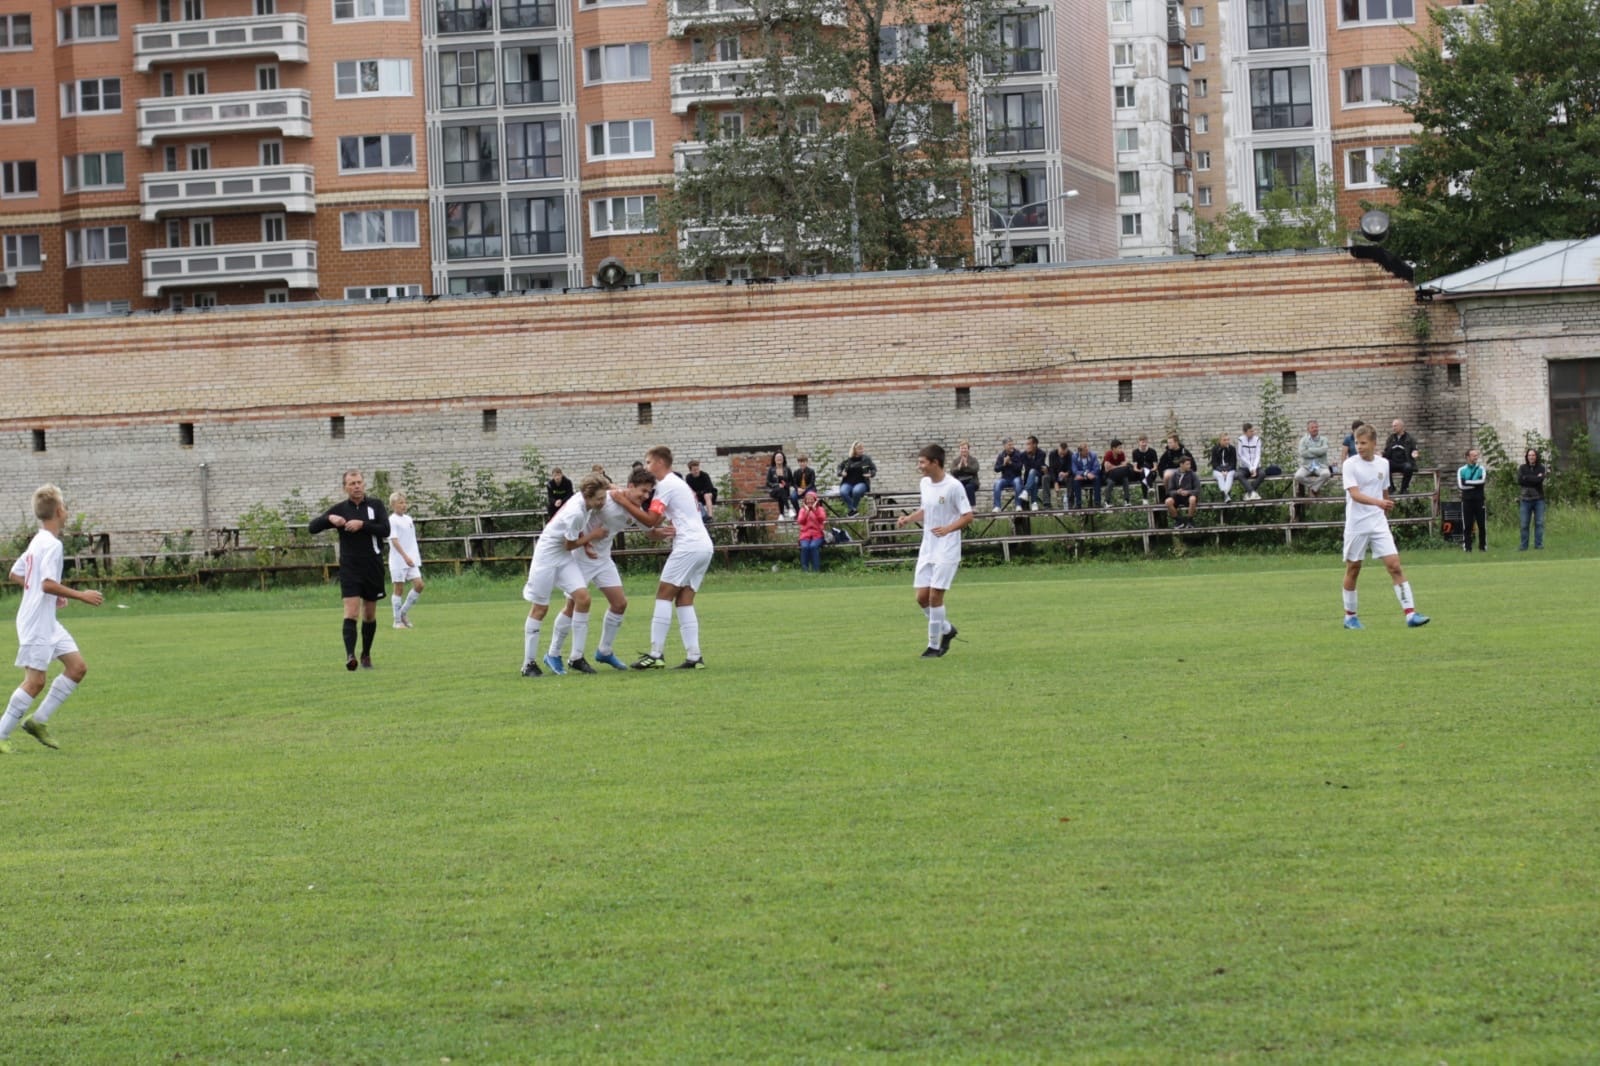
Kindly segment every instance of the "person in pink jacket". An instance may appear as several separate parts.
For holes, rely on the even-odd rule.
[[[827,512],[821,505],[816,492],[812,490],[806,492],[798,514],[798,534],[802,569],[821,573],[821,552],[826,533]]]

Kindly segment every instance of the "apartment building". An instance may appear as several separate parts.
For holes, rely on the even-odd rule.
[[[429,285],[428,178],[417,65],[421,42],[419,12],[409,0],[142,0],[59,6],[35,0],[0,1],[0,148],[5,178],[0,210],[5,262],[0,307],[8,314],[170,309],[419,293]]]

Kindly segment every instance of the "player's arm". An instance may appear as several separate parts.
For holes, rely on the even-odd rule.
[[[640,507],[628,497],[625,490],[613,488],[610,492],[611,498],[619,504],[636,522],[649,529],[653,529],[665,522],[665,512],[650,512]]]
[[[974,519],[975,513],[969,510],[962,513],[957,520],[944,526],[936,527],[931,531],[938,536],[946,536],[965,529]]]
[[[318,534],[332,528],[342,528],[347,521],[331,509],[328,511],[311,518],[308,527],[311,534]]]
[[[41,584],[41,589],[45,594],[86,603],[92,606],[100,606],[103,602],[103,594],[97,590],[77,590],[51,579],[45,578]]]
[[[920,523],[924,520],[925,512],[924,508],[920,508],[915,511],[902,515],[896,521],[897,528],[903,528],[907,525],[914,523]]]
[[[1378,507],[1387,512],[1394,505],[1386,486],[1381,497],[1375,497],[1361,492],[1357,486],[1351,485],[1345,487],[1349,498],[1358,503]]]

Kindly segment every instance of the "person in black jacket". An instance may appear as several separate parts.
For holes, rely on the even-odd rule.
[[[1517,480],[1520,487],[1520,551],[1527,551],[1531,518],[1534,529],[1534,549],[1542,549],[1543,543],[1546,503],[1544,495],[1544,486],[1548,473],[1537,449],[1528,449],[1525,453],[1525,462],[1518,468]]]
[[[703,520],[710,521],[712,516],[712,510],[717,503],[718,491],[710,475],[702,470],[699,460],[691,460],[688,464],[688,473],[684,480],[693,492]]]
[[[575,490],[572,482],[564,474],[561,468],[553,468],[546,486],[547,494],[547,519],[553,517],[560,509],[573,495]]]
[[[340,584],[343,600],[343,640],[347,656],[346,669],[353,671],[358,667],[356,648],[357,617],[361,618],[361,649],[359,667],[372,669],[371,650],[376,631],[376,605],[385,595],[384,557],[390,530],[389,516],[383,504],[375,498],[366,498],[364,477],[360,470],[350,469],[343,474],[343,488],[348,498],[309,521],[309,533],[317,534],[332,528],[338,531]]]
[[[793,485],[793,473],[782,450],[772,454],[766,474],[765,485],[767,493],[778,507],[780,520],[788,519],[798,508],[798,501],[795,497]]]
[[[1394,419],[1391,426],[1392,432],[1385,445],[1383,456],[1388,460],[1390,467],[1390,492],[1394,492],[1394,478],[1397,473],[1401,475],[1401,485],[1399,490],[1401,494],[1408,492],[1411,481],[1417,469],[1417,462],[1419,455],[1419,447],[1413,436],[1406,431],[1402,420]]]
[[[1181,459],[1189,458],[1191,470],[1196,469],[1197,464],[1191,452],[1184,446],[1176,435],[1170,435],[1167,439],[1166,447],[1158,458],[1156,468],[1161,478],[1162,485],[1169,489],[1178,472]]]
[[[1168,494],[1166,502],[1173,528],[1193,528],[1200,490],[1200,485],[1192,457],[1185,453],[1179,460],[1179,464],[1168,484]],[[1187,513],[1184,518],[1179,515],[1179,508],[1187,508]]]
[[[1150,444],[1147,436],[1141,435],[1138,439],[1137,446],[1131,453],[1130,458],[1141,484],[1144,498],[1148,501],[1151,488],[1155,485],[1158,476],[1156,468],[1158,456],[1155,450]]]

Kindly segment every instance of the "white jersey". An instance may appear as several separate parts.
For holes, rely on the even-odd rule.
[[[605,503],[599,511],[590,514],[587,528],[591,530],[602,527],[606,529],[609,535],[590,544],[595,553],[603,558],[608,558],[612,549],[614,537],[617,533],[629,528],[638,528],[638,524],[624,508],[608,495]]]
[[[1240,469],[1247,471],[1257,470],[1261,468],[1261,464],[1263,444],[1261,437],[1240,436],[1236,445],[1238,461]]]
[[[416,537],[414,521],[410,515],[390,514],[390,529],[389,562],[391,567],[418,565],[421,561]],[[406,557],[410,559],[412,563],[406,563]]]
[[[590,514],[581,495],[576,495],[570,499],[547,521],[535,547],[533,563],[564,558],[569,554],[565,542],[579,539],[588,530]]]
[[[660,502],[675,531],[673,551],[712,551],[713,545],[699,512],[694,493],[676,473],[669,473],[658,481],[655,490],[655,500]]]
[[[961,535],[959,530],[941,537],[933,533],[933,528],[952,524],[973,510],[964,488],[959,481],[947,474],[940,482],[924,476],[920,482],[923,536],[918,558],[919,562],[950,563],[958,562],[961,555]]]
[[[22,579],[24,590],[16,621],[19,644],[23,646],[53,643],[58,627],[56,616],[57,596],[44,593],[42,586],[46,580],[61,582],[63,567],[63,548],[61,540],[48,530],[40,529],[31,540],[25,553],[17,559],[11,571],[12,575]]]
[[[1347,496],[1345,535],[1385,531],[1389,529],[1386,515],[1382,508],[1358,502],[1347,495],[1352,487],[1368,497],[1381,499],[1390,482],[1390,465],[1381,455],[1365,461],[1358,455],[1344,461],[1342,468],[1342,480]]]

